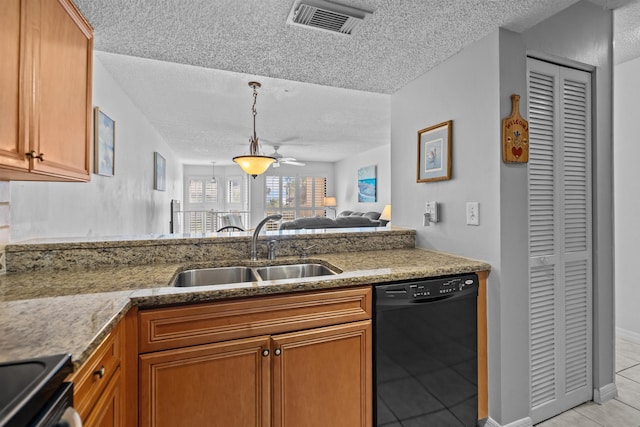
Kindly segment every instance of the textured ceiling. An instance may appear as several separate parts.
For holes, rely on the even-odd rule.
[[[502,26],[519,32],[571,5],[578,0],[395,0],[339,0],[347,4],[374,12],[350,37],[285,24],[294,0],[75,0],[96,31],[95,46],[98,50],[224,70],[338,87],[386,93],[392,93],[473,42]],[[598,0],[594,3],[610,8],[627,2],[621,0]]]
[[[258,99],[258,136],[265,142],[282,143],[281,154],[305,160],[334,161],[360,151],[389,143],[389,95],[470,44],[500,27],[521,31],[573,4],[576,0],[339,0],[346,4],[374,12],[350,37],[285,24],[294,0],[74,0],[95,29],[95,48],[100,51],[99,59],[185,163],[223,162],[247,147],[251,131],[250,112],[251,97],[247,82],[255,78],[264,84]],[[612,9],[628,4],[630,0],[592,0],[595,4]],[[640,24],[636,15],[626,21],[627,34],[633,33]],[[625,14],[616,14],[616,22],[622,22],[638,5],[628,5]],[[622,50],[627,39],[616,33],[616,48]]]
[[[183,162],[190,164],[206,164],[215,161],[219,164],[231,164],[231,157],[248,152],[250,137],[252,133],[252,90],[248,85],[249,80],[257,80],[263,85],[258,91],[256,129],[263,151],[268,154],[274,151],[269,145],[281,145],[279,152],[284,156],[304,161],[333,161],[389,143],[390,129],[389,95],[344,89],[216,70],[96,51],[96,58],[115,79]]]
[[[616,64],[618,64],[640,57],[640,1],[636,1],[614,10],[614,26],[615,30],[614,35],[614,59]]]

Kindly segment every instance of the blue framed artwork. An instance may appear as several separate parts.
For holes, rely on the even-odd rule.
[[[94,173],[99,175],[108,176],[114,176],[115,168],[114,162],[115,156],[115,121],[108,117],[104,112],[100,111],[99,107],[94,107]]]
[[[358,202],[371,203],[377,201],[377,188],[376,167],[375,165],[369,166],[358,169]]]
[[[447,180],[451,178],[451,167],[452,121],[447,121],[418,131],[418,148],[417,171],[417,182],[425,182]]]

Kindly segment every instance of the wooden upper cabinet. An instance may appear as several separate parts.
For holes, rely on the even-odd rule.
[[[70,0],[3,0],[0,10],[0,21],[1,33],[0,56],[10,59],[0,65],[0,89],[11,96],[0,99],[0,113],[9,120],[2,120],[0,135],[0,180],[86,181],[90,180],[92,67],[93,30]]]
[[[28,97],[28,92],[24,83],[24,56],[21,51],[25,47],[26,5],[26,0],[2,0],[0,4],[0,59],[0,115],[0,164],[12,167],[17,170],[28,170],[28,161],[24,154],[27,150],[25,128],[20,126],[26,118],[25,103]]]

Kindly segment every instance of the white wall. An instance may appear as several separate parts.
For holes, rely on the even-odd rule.
[[[499,32],[494,33],[466,48],[458,54],[395,93],[391,100],[391,143],[392,151],[391,166],[393,177],[391,188],[392,222],[396,225],[417,229],[417,246],[435,249],[483,260],[493,265],[489,281],[489,373],[490,415],[499,422],[501,417],[502,363],[500,310],[501,306],[500,285],[501,281],[500,240],[500,105]],[[421,129],[452,119],[452,180],[416,184],[417,131]],[[427,227],[422,226],[422,215],[427,200],[440,202],[440,223]],[[480,202],[480,226],[466,226],[466,201]],[[513,384],[522,386],[520,391],[510,395],[517,406],[527,393],[526,383],[514,379]]]
[[[98,59],[94,56],[93,104],[97,106],[116,122],[115,165],[115,177],[105,177],[92,174],[90,183],[10,182],[11,197],[10,206],[11,211],[10,240],[16,242],[34,238],[133,235],[156,233],[169,233],[170,199],[182,199],[182,168],[167,145],[104,68]],[[153,189],[154,155],[155,150],[166,158],[166,191],[162,192]]]
[[[335,163],[335,179],[336,185],[334,193],[326,193],[330,196],[336,196],[337,200],[337,213],[344,210],[352,210],[365,212],[372,211],[382,212],[385,205],[391,203],[391,144],[375,148],[344,159]],[[358,202],[358,169],[376,164],[377,180],[377,202],[373,203]]]
[[[637,214],[640,210],[640,172],[638,172],[637,161],[640,156],[640,147],[637,129],[637,117],[639,109],[637,103],[640,98],[640,58],[616,66],[614,70],[614,185],[615,213],[615,247],[616,321],[617,333],[640,341],[640,313],[637,308],[640,297],[640,287],[637,283],[635,267],[639,255],[638,244],[640,240],[640,227],[637,221]]]
[[[521,113],[526,113],[526,53],[535,52],[581,62],[595,67],[594,167],[595,185],[594,221],[596,241],[594,293],[594,385],[595,389],[613,383],[613,368],[612,243],[605,237],[612,234],[612,217],[605,212],[612,192],[611,169],[611,13],[586,1],[582,1],[521,34],[500,30],[475,43],[394,94],[391,99],[391,157],[393,224],[417,229],[417,245],[485,260],[492,265],[488,286],[489,415],[500,424],[526,423],[530,413],[529,402],[528,328],[527,165],[505,165],[501,156],[501,120],[511,112],[510,97],[513,93],[521,94]],[[417,130],[453,119],[452,180],[416,184]],[[428,227],[422,227],[422,215],[427,199],[441,202],[441,223]],[[468,200],[480,202],[480,225],[476,227],[465,224],[465,204]]]
[[[396,92],[391,99],[391,166],[393,177],[391,185],[392,222],[396,225],[417,229],[417,246],[451,251],[468,256],[481,256],[488,262],[497,262],[499,217],[497,189],[499,185],[498,167],[499,143],[494,143],[499,137],[499,129],[497,125],[499,80],[497,32],[468,47],[447,61]],[[416,184],[417,131],[421,129],[452,119],[452,180]],[[425,228],[421,225],[427,200],[440,202],[440,223]],[[480,227],[465,226],[465,201],[480,202]]]

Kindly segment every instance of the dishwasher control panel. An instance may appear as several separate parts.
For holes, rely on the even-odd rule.
[[[478,278],[476,274],[465,274],[463,275],[433,278],[382,284],[375,286],[376,303],[379,304],[383,301],[387,304],[394,305],[403,302],[420,302],[428,300],[441,299],[449,297],[461,296],[473,293],[477,295],[478,285]]]
[[[422,299],[426,297],[435,297],[448,295],[463,291],[468,288],[473,287],[477,287],[478,283],[477,275],[469,275],[435,279],[429,280],[422,282],[412,283],[408,284],[408,297],[414,299]]]

